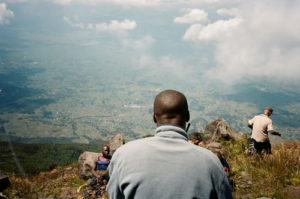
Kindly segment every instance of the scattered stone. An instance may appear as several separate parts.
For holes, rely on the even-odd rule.
[[[258,199],[272,199],[268,197],[261,197],[259,198],[255,198]]]
[[[244,181],[249,181],[247,182],[251,181],[252,181],[252,177],[247,173],[243,171],[240,173],[240,174],[242,178]],[[252,183],[253,182],[251,182],[251,183]]]
[[[221,144],[217,142],[213,142],[208,144],[205,146],[209,149],[221,149]]]
[[[92,171],[94,163],[96,159],[100,154],[99,153],[91,152],[87,152],[87,151],[83,153],[79,156],[78,163],[78,167],[79,175],[81,178],[86,180],[87,179],[93,176],[91,171]]]
[[[121,146],[124,144],[125,144],[125,142],[123,134],[116,134],[116,135],[110,138],[109,137],[109,142],[108,146],[110,147],[110,155],[112,156],[115,151]]]
[[[53,175],[57,174],[58,172],[58,170],[56,169],[52,169],[54,170],[51,170],[50,174]]]
[[[64,169],[67,171],[70,171],[74,168],[71,167],[69,167]]]
[[[98,180],[94,177],[90,180],[87,181],[89,182],[87,188],[88,198],[90,199],[103,198],[104,195],[105,197],[106,191],[107,180],[104,175],[104,171],[97,171],[100,176],[103,176]]]
[[[89,184],[92,182],[92,178],[91,178],[87,180],[86,183]]]
[[[47,197],[46,197],[40,196],[42,197],[38,197],[38,199],[60,199],[56,196],[51,195]]]
[[[61,191],[60,197],[61,199],[66,198],[71,198],[69,199],[74,198],[74,199],[78,198],[76,194],[76,190],[68,187],[66,188],[62,188],[62,193]]]

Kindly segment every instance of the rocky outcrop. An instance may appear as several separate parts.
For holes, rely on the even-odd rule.
[[[84,179],[88,179],[88,178],[92,177],[92,169],[94,169],[93,166],[97,157],[100,155],[99,153],[91,152],[86,151],[79,156],[78,160],[78,164],[79,176]],[[124,144],[124,136],[121,134],[116,134],[116,135],[110,138],[109,137],[109,142],[108,146],[110,147],[110,154],[112,155],[120,146]]]
[[[214,121],[206,126],[204,134],[204,141],[207,143],[220,142],[221,140],[221,138],[228,139],[240,137],[239,133],[232,129],[227,123],[224,119],[218,119]]]
[[[206,143],[206,148],[207,148],[213,151],[219,151],[221,148],[221,144],[218,142],[212,142],[207,144]]]
[[[88,179],[88,178],[92,177],[92,169],[94,169],[93,166],[97,157],[101,154],[93,152],[88,152],[86,151],[79,156],[78,161],[78,166],[79,176],[84,179]]]
[[[110,138],[109,137],[109,142],[108,146],[110,147],[110,155],[114,155],[113,154],[117,149],[118,148],[124,144],[125,144],[125,142],[123,134],[116,134],[116,135]]]

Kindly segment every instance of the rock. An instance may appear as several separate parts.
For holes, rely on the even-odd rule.
[[[1,192],[7,188],[9,185],[10,187],[10,184],[9,177],[4,174],[0,171],[0,192]]]
[[[47,197],[40,196],[40,197],[37,198],[40,199],[60,199],[56,196],[51,195]]]
[[[72,167],[68,167],[64,169],[67,171],[73,170],[73,168]]]
[[[218,119],[214,121],[206,126],[204,134],[204,141],[207,143],[216,142],[220,142],[221,138],[230,139],[234,137],[240,137],[239,133],[234,130],[228,125],[224,119]]]
[[[78,164],[79,176],[85,180],[93,176],[91,170],[92,172],[93,166],[97,157],[100,155],[99,153],[91,152],[86,151],[79,156],[78,160]],[[124,140],[124,136],[121,134],[116,134],[116,135],[110,138],[109,137],[109,142],[108,146],[110,147],[110,155],[111,155],[121,146],[125,143]]]
[[[93,166],[96,159],[96,158],[101,154],[93,152],[88,152],[86,151],[79,156],[78,161],[78,166],[79,176],[84,179],[88,179],[88,178],[92,177],[92,174],[91,170],[94,169]]]
[[[255,198],[258,199],[272,199],[268,197],[261,197],[259,198]]]
[[[90,180],[88,185],[87,188],[87,195],[89,199],[103,198],[107,198],[109,197],[105,197],[107,181],[105,178],[101,178],[98,182],[96,179],[92,178],[92,180]]]
[[[61,194],[60,192],[59,198],[63,199],[66,198],[71,198],[69,199],[73,198],[76,199],[74,198],[78,198],[76,192],[76,190],[69,187],[65,187],[61,189]]]
[[[214,142],[207,144],[206,147],[211,150],[211,149],[216,150],[214,149],[219,149],[220,151],[221,147],[221,144],[217,142]]]
[[[252,177],[247,173],[243,171],[240,173],[241,176],[244,181],[249,181],[247,182],[252,181]]]
[[[124,144],[125,142],[123,134],[116,134],[116,135],[110,138],[109,137],[109,142],[108,146],[110,147],[110,155],[114,155],[113,154],[117,149],[118,148]]]

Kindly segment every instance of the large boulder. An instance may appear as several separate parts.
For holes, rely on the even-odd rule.
[[[212,142],[210,144],[209,142],[206,146],[207,149],[208,147],[208,149],[213,151],[217,151],[221,149],[221,144],[218,142]]]
[[[119,134],[121,133],[117,134],[114,136],[109,138],[109,142],[108,146],[110,147],[110,155],[114,155],[113,154],[117,149],[118,148],[124,144],[125,144],[125,142],[123,134]]]
[[[78,159],[78,164],[79,176],[85,180],[93,176],[92,172],[91,172],[96,159],[100,154],[101,153],[90,152],[86,151],[81,154]],[[125,143],[124,140],[124,136],[121,134],[116,134],[116,135],[110,138],[109,137],[109,142],[108,146],[110,147],[110,155],[111,155],[121,146]]]
[[[97,157],[101,154],[100,153],[90,152],[88,152],[86,151],[79,156],[78,163],[79,176],[84,179],[87,179],[93,176],[92,172],[93,166]]]
[[[206,126],[204,134],[204,140],[206,143],[219,142],[220,142],[221,138],[228,139],[230,139],[234,137],[240,137],[239,133],[232,129],[227,123],[224,119],[217,119]]]

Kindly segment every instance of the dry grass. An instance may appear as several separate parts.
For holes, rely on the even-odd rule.
[[[84,198],[84,193],[77,193],[77,189],[86,182],[79,178],[78,174],[77,163],[73,163],[73,164],[66,166],[56,168],[51,171],[41,172],[40,174],[24,178],[12,175],[10,178],[11,184],[10,188],[5,191],[4,194],[7,198],[23,198],[34,199],[42,197],[55,196],[59,196],[59,198]]]
[[[256,155],[250,156],[247,152],[247,139],[244,138],[238,141],[223,141],[223,153],[231,167],[232,178],[236,184],[234,195],[235,198],[249,198],[268,197],[276,199],[291,199],[300,198],[300,141],[285,141],[277,145],[272,145],[272,155]],[[78,175],[77,162],[70,165],[56,168],[51,171],[40,172],[40,174],[23,178],[14,175],[10,175],[11,187],[4,192],[6,198],[24,198],[33,199],[41,197],[56,196],[60,198],[88,198],[88,195],[84,187],[77,192],[78,188],[86,182],[81,180]]]
[[[231,166],[232,176],[236,184],[236,191],[234,194],[236,198],[247,198],[268,197],[281,199],[286,198],[300,198],[300,141],[285,141],[279,144],[273,146],[271,155],[266,154],[249,156],[247,152],[247,139],[245,138],[240,141],[234,141],[224,142],[224,154]]]

